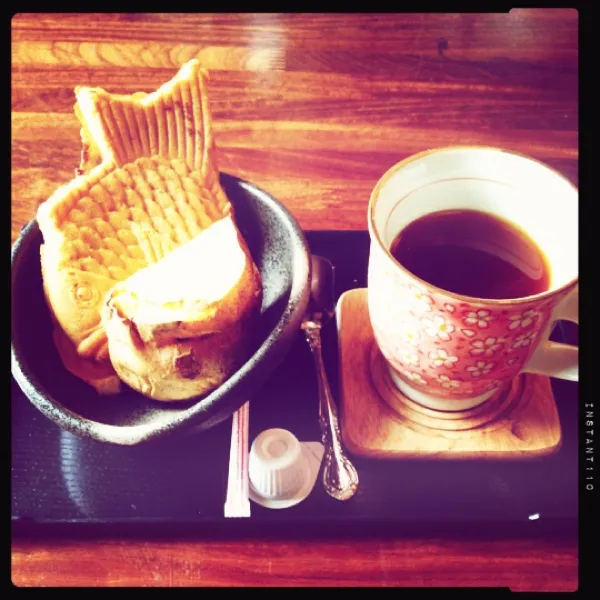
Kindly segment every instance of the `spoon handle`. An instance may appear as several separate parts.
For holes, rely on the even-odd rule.
[[[336,406],[332,396],[322,356],[321,337],[321,322],[314,320],[304,322],[302,327],[310,347],[315,364],[318,384],[319,408],[319,419],[322,435],[322,441],[325,450],[324,457],[323,483],[328,494],[339,500],[346,500],[352,497],[357,491],[359,482],[357,471],[345,455],[342,447],[338,416]]]

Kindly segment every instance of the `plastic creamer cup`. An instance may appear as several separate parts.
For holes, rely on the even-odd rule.
[[[306,498],[310,492],[314,483],[308,458],[297,438],[289,431],[277,428],[264,431],[257,436],[252,444],[249,459],[249,494],[251,499],[257,503],[270,508],[284,508],[292,506]]]

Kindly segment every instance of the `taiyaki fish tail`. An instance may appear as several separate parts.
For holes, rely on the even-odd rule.
[[[217,173],[212,151],[214,146],[207,89],[208,74],[196,58],[182,66],[174,77],[152,93],[136,93],[131,95],[113,94],[99,87],[75,87],[76,100],[75,111],[82,125],[82,141],[87,155],[82,156],[82,167],[93,166],[99,156],[102,161],[110,161],[120,166],[141,157],[160,156],[171,159],[176,158],[185,162],[190,169],[199,171],[206,177]]]

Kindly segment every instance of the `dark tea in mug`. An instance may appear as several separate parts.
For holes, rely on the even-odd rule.
[[[408,224],[395,238],[390,249],[392,255],[402,266],[421,279],[441,289],[474,298],[491,299],[511,299],[531,296],[548,290],[550,285],[550,271],[545,255],[535,242],[520,228],[496,216],[481,211],[457,209],[440,211],[426,215]]]

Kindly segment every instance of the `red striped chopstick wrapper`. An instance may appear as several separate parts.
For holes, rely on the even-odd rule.
[[[224,517],[250,517],[248,461],[249,402],[246,402],[239,410],[234,413],[232,420],[232,429],[230,449],[229,468],[226,501],[224,507]]]

